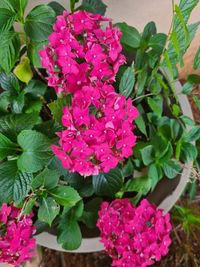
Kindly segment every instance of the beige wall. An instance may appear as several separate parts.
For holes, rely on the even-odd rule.
[[[171,10],[171,0],[103,0],[108,6],[107,15],[113,18],[114,21],[125,21],[129,24],[135,26],[141,30],[147,22],[152,20],[156,22],[159,31],[167,32],[169,28],[172,13]],[[191,22],[196,22],[194,21],[200,20],[200,3],[194,13],[192,17]],[[48,3],[48,0],[29,0],[29,8],[41,3]],[[64,5],[67,9],[68,7],[69,0],[60,0],[56,1]],[[175,0],[176,3],[179,3],[179,0]]]

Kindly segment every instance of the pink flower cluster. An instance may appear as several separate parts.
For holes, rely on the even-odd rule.
[[[47,69],[49,75],[48,80],[48,85],[54,87],[57,93],[63,91],[73,93],[80,89],[85,85],[94,84],[98,81],[107,82],[111,82],[115,80],[115,76],[120,66],[125,63],[125,58],[121,53],[122,48],[120,41],[121,33],[118,28],[114,28],[110,20],[98,14],[92,14],[85,11],[78,11],[70,15],[67,11],[64,11],[63,15],[57,17],[57,20],[54,26],[54,32],[49,37],[49,45],[40,51],[42,66]],[[103,23],[108,25],[103,28]]]
[[[17,266],[26,261],[30,259],[34,256],[35,241],[32,237],[35,231],[35,229],[32,224],[31,215],[20,215],[21,210],[16,208],[13,206],[8,206],[7,204],[3,204],[0,209],[0,262],[5,262]]]
[[[168,248],[171,242],[170,235],[171,226],[170,221],[170,215],[168,214],[164,215],[162,210],[158,210],[155,206],[149,203],[146,199],[142,200],[138,208],[132,205],[129,199],[123,199],[119,200],[114,200],[111,204],[104,202],[99,213],[99,217],[97,225],[101,232],[102,241],[108,254],[113,258],[112,266],[123,267],[145,267],[151,265],[160,260],[162,256],[165,256],[168,252]]]
[[[57,133],[60,138],[59,143],[60,147],[56,146],[52,146],[54,152],[62,162],[64,168],[70,169],[70,171],[79,173],[86,176],[92,175],[96,175],[100,172],[109,172],[109,170],[116,167],[119,161],[132,155],[132,149],[136,142],[136,138],[133,132],[134,127],[132,123],[139,113],[132,103],[131,99],[126,100],[126,98],[116,93],[112,85],[99,84],[99,87],[86,86],[74,94],[74,96],[71,107],[65,107],[63,111],[62,124],[67,128],[61,132]]]

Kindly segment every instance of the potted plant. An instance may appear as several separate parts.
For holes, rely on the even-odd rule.
[[[0,261],[18,265],[34,256],[35,238],[37,243],[54,249],[81,252],[91,252],[104,249],[99,240],[99,235],[107,252],[113,259],[113,266],[148,266],[159,260],[167,253],[170,242],[170,232],[171,226],[168,212],[178,199],[189,179],[192,166],[196,164],[197,150],[194,143],[200,136],[200,127],[195,125],[185,93],[190,92],[195,81],[193,75],[183,87],[177,81],[177,64],[184,64],[182,59],[200,23],[188,25],[189,16],[199,1],[188,2],[181,0],[179,6],[173,5],[174,12],[172,24],[169,34],[157,33],[155,23],[149,22],[141,33],[124,22],[113,25],[111,19],[105,17],[106,5],[101,1],[90,1],[84,0],[79,4],[77,0],[70,0],[71,12],[67,11],[57,2],[37,6],[24,17],[27,0],[17,1],[5,0],[0,3],[0,161],[0,249]],[[16,33],[14,22],[21,25],[21,31]],[[199,51],[195,59],[195,67],[199,67]]]

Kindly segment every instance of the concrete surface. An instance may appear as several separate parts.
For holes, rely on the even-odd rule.
[[[155,21],[158,27],[158,31],[168,32],[172,14],[172,7],[171,0],[122,0],[104,0],[108,7],[107,12],[107,16],[112,17],[114,22],[125,21],[129,24],[134,26],[141,30],[142,30],[145,24],[150,21]],[[28,9],[29,9],[37,5],[43,3],[47,3],[51,1],[45,0],[29,0],[29,4]],[[200,3],[192,15],[191,22],[196,22],[200,17]],[[69,7],[69,0],[60,0],[58,2],[68,9]],[[175,0],[175,3],[179,3],[179,0]]]

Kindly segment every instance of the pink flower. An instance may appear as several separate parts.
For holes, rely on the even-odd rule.
[[[10,207],[5,203],[1,206],[0,215],[0,222],[3,222],[5,225],[7,222],[9,214],[10,216],[11,211],[11,207]]]
[[[59,146],[52,146],[53,152],[61,161],[64,168],[68,168],[70,172],[78,172],[82,175],[87,176],[92,175],[96,175],[100,172],[107,172],[116,167],[118,163],[132,154],[134,146],[136,142],[136,138],[133,132],[133,120],[127,120],[128,115],[127,106],[128,101],[124,97],[114,92],[114,88],[110,85],[105,85],[101,83],[98,83],[98,87],[89,86],[85,86],[80,90],[75,93],[70,107],[64,107],[63,112],[62,123],[65,128],[62,132],[56,133],[59,137]],[[136,117],[138,113],[136,109],[131,105],[129,104],[129,109],[135,110],[135,114],[131,117]]]
[[[0,238],[0,262],[8,263],[17,266],[25,262],[33,257],[35,248],[36,247],[35,240],[32,236],[35,232],[35,228],[33,227],[33,223],[31,219],[32,215],[21,215],[21,210],[16,208],[13,206],[8,206],[7,204],[3,204],[0,210],[0,229],[1,233]]]
[[[163,211],[156,208],[156,206],[149,203],[146,199],[142,200],[138,207],[133,206],[129,199],[122,199],[118,200],[115,200],[110,204],[104,201],[99,212],[99,217],[97,225],[101,232],[101,241],[104,245],[107,253],[113,258],[112,266],[124,267],[122,266],[138,267],[140,266],[145,267],[153,264],[167,254],[169,246],[171,243],[170,235],[171,227],[169,214],[164,215]]]
[[[54,26],[54,32],[49,37],[49,45],[40,51],[42,66],[47,69],[48,74],[54,78],[48,78],[48,84],[55,88],[56,92],[66,91],[73,93],[82,89],[84,85],[96,85],[100,82],[110,83],[114,81],[117,72],[120,66],[125,63],[125,57],[121,54],[122,48],[120,43],[121,33],[118,29],[113,27],[110,20],[100,15],[92,14],[85,11],[78,11],[72,14],[70,14],[64,11],[63,15],[57,17],[57,20]],[[107,23],[107,27],[102,28],[103,24]]]

